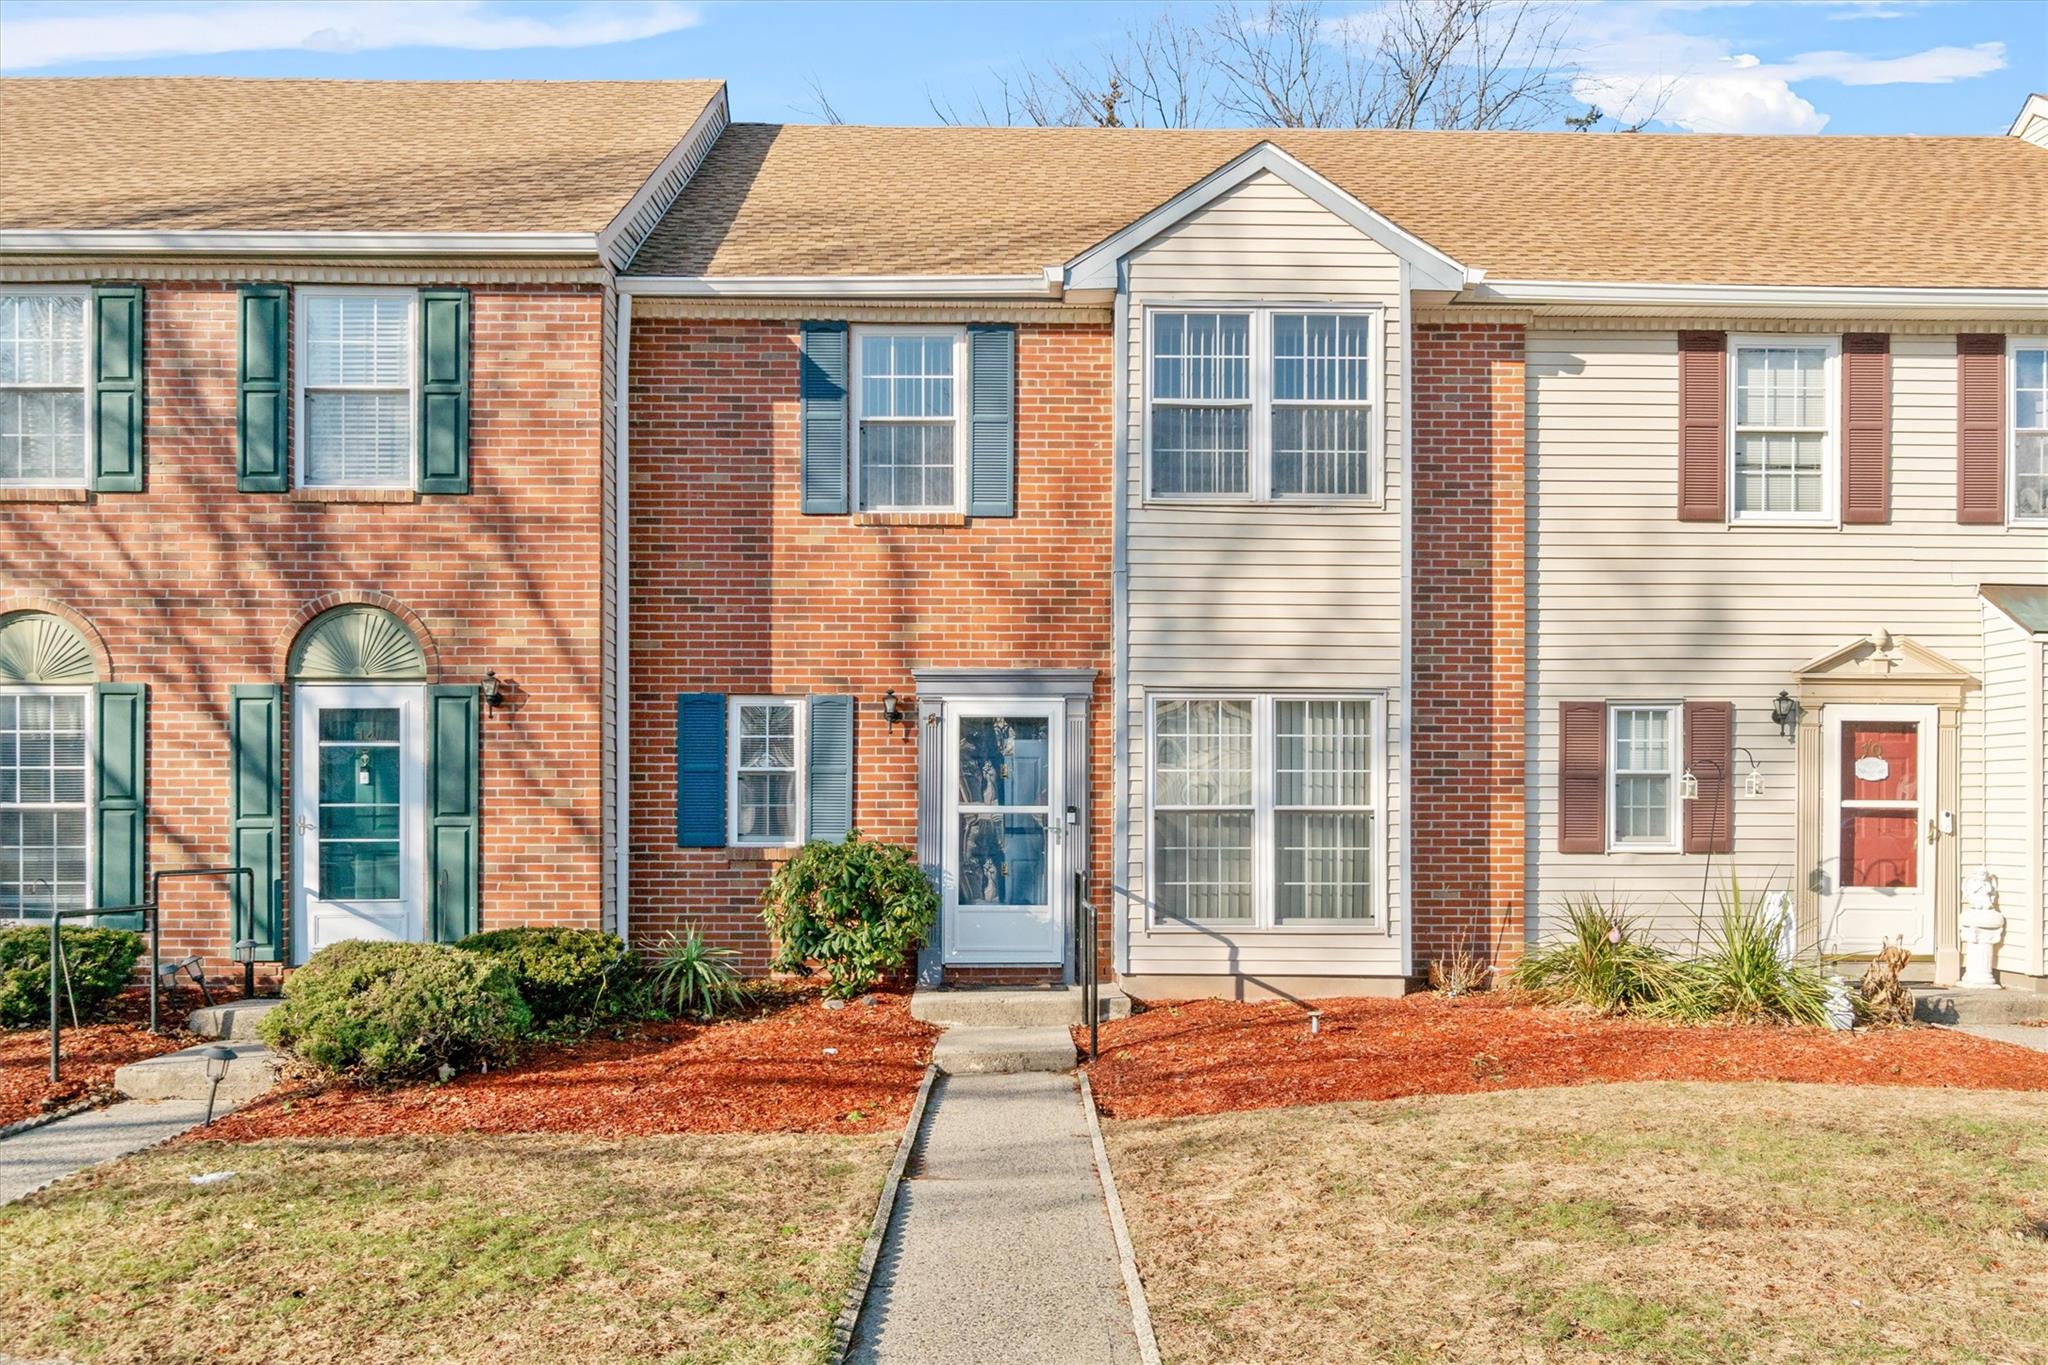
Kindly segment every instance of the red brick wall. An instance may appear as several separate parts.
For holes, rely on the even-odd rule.
[[[639,318],[632,339],[632,864],[628,910],[635,941],[646,945],[687,921],[744,953],[750,969],[766,964],[769,949],[757,905],[771,867],[760,850],[680,850],[674,841],[674,699],[679,692],[849,694],[856,698],[854,822],[867,835],[914,844],[917,780],[915,725],[886,726],[877,707],[885,688],[912,697],[912,667],[1091,667],[1100,671],[1091,711],[1091,859],[1096,885],[1107,885],[1110,820],[1111,518],[1111,343],[1107,326],[1064,323],[1018,327],[1017,516],[950,525],[863,524],[859,517],[800,514],[796,327],[788,322]]]
[[[471,682],[492,668],[518,684],[513,704],[484,721],[483,920],[488,927],[524,922],[598,925],[601,889],[600,769],[602,498],[601,294],[584,288],[477,288],[473,302],[472,493],[391,504],[325,504],[235,491],[236,294],[232,284],[149,284],[145,299],[146,493],[99,495],[81,506],[0,500],[0,613],[33,599],[50,599],[82,617],[104,641],[115,679],[150,684],[148,823],[152,869],[220,863],[226,854],[229,759],[223,719],[231,685],[283,681],[285,654],[296,628],[320,606],[346,600],[375,600],[404,614],[424,636],[434,681]],[[228,926],[225,894],[204,882],[166,885],[166,947],[224,957]]]
[[[1524,334],[1519,325],[1418,325],[1413,336],[1413,678],[1411,850],[1414,862],[1412,936],[1416,969],[1461,946],[1503,964],[1519,956],[1523,944],[1525,639]]]

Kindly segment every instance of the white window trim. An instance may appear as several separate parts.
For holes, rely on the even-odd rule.
[[[1683,803],[1680,790],[1682,773],[1687,770],[1684,760],[1684,702],[1652,699],[1607,702],[1603,764],[1604,799],[1606,808],[1606,846],[1609,853],[1677,854],[1683,852]],[[1617,713],[1623,711],[1665,711],[1669,716],[1669,794],[1666,838],[1659,840],[1622,840],[1618,831],[1620,804],[1617,798],[1617,781],[1622,774],[1615,763],[1615,748],[1618,732]],[[1652,771],[1630,769],[1632,774]]]
[[[1257,692],[1243,689],[1163,690],[1146,694],[1144,744],[1145,801],[1144,830],[1145,917],[1147,930],[1208,936],[1247,934],[1370,934],[1389,936],[1396,931],[1388,906],[1393,884],[1387,861],[1392,738],[1387,723],[1387,693],[1375,690],[1332,690]],[[1370,788],[1372,792],[1374,899],[1367,916],[1352,920],[1277,920],[1277,858],[1274,797],[1275,703],[1279,701],[1341,700],[1370,702],[1374,768]],[[1159,912],[1156,871],[1157,709],[1162,701],[1249,700],[1252,708],[1253,915],[1250,921],[1195,922]]]
[[[2031,516],[2021,516],[2018,507],[2018,472],[2017,455],[2019,434],[2017,393],[2018,389],[2017,359],[2019,351],[2048,349],[2048,335],[2025,336],[2008,335],[2005,374],[2005,469],[2006,479],[2005,504],[2007,525],[2030,527],[2048,525],[2048,512]]]
[[[956,325],[868,324],[850,327],[848,370],[852,509],[855,514],[870,513],[965,512],[967,507],[969,402],[971,398],[965,326]],[[861,361],[863,339],[869,336],[948,336],[953,343],[954,498],[950,505],[910,504],[865,505],[864,468],[861,435],[865,415],[862,402],[864,388]],[[924,418],[909,420],[930,421],[938,419]]]
[[[20,684],[0,688],[6,696],[45,695],[75,695],[84,698],[82,731],[85,757],[84,787],[86,892],[84,908],[94,908],[95,899],[97,779],[98,773],[96,723],[96,708],[93,703],[94,689],[92,685],[42,685]],[[9,809],[60,809],[58,803],[22,803],[17,801],[4,804]],[[26,923],[47,926],[48,920],[0,916],[0,924]]]
[[[1318,302],[1286,303],[1202,302],[1177,300],[1173,303],[1144,306],[1140,363],[1142,370],[1139,446],[1145,503],[1167,506],[1261,505],[1376,507],[1384,504],[1386,401],[1384,310],[1378,306]],[[1365,495],[1274,495],[1272,488],[1272,320],[1275,314],[1361,317],[1370,320],[1369,397],[1362,405],[1370,409],[1368,465],[1369,487]],[[1248,490],[1243,493],[1193,494],[1155,492],[1153,485],[1152,435],[1154,330],[1157,317],[1209,313],[1250,315],[1250,396],[1248,402],[1200,399],[1181,406],[1249,407]]]
[[[293,346],[291,365],[294,400],[292,442],[294,453],[294,486],[301,488],[384,490],[412,490],[418,485],[420,385],[419,364],[420,334],[420,311],[418,290],[402,288],[300,286],[293,290]],[[408,301],[406,360],[407,368],[408,466],[404,481],[379,484],[316,482],[308,477],[309,436],[306,418],[307,400],[307,325],[310,309],[306,306],[312,299],[338,297],[399,297]],[[317,386],[320,392],[390,392],[395,386],[333,386]]]
[[[1840,403],[1840,335],[1768,333],[1729,336],[1726,343],[1725,382],[1727,415],[1724,448],[1727,512],[1730,525],[1757,526],[1840,527],[1839,494],[1841,422]],[[1822,501],[1820,511],[1806,514],[1740,510],[1736,444],[1739,427],[1739,353],[1744,348],[1822,349],[1826,352],[1821,461]],[[1808,430],[1801,428],[1767,428],[1771,430]]]
[[[728,846],[748,848],[793,848],[802,846],[807,837],[808,698],[804,696],[772,695],[729,696],[726,724],[728,738],[726,764],[726,833]],[[771,705],[791,707],[794,742],[794,767],[792,835],[788,839],[742,838],[738,831],[739,799],[739,753],[740,711],[743,706]]]
[[[97,424],[94,420],[93,388],[96,371],[97,326],[93,313],[92,289],[87,286],[20,284],[0,286],[0,294],[25,296],[35,295],[79,298],[83,302],[84,334],[83,377],[78,389],[83,394],[83,468],[80,477],[73,479],[46,479],[0,478],[0,488],[90,488],[96,462]],[[70,391],[72,385],[10,385],[0,386],[19,391]]]

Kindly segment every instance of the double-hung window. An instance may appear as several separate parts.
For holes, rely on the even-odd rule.
[[[90,337],[88,291],[51,289],[0,292],[0,485],[30,487],[83,487],[88,473],[87,400]]]
[[[1681,707],[1675,705],[1614,704],[1609,707],[1609,848],[1615,851],[1675,852],[1679,846],[1678,752]]]
[[[729,700],[729,843],[738,846],[788,847],[804,842],[804,706],[801,698],[735,697]]]
[[[959,328],[876,327],[855,329],[853,390],[859,508],[864,511],[960,510],[964,488],[965,424],[962,420],[960,377],[964,370],[965,331]]]
[[[85,908],[89,893],[91,768],[88,738],[89,694],[79,690],[8,689],[0,692],[0,919],[46,918],[51,910]]]
[[[1378,496],[1378,312],[1282,308],[1229,310],[1155,310],[1149,315],[1146,414],[1148,496],[1163,501],[1369,500]]]
[[[2012,422],[2010,519],[2015,522],[2048,522],[2048,339],[2015,339],[2011,344],[2012,390],[2010,408]]]
[[[1253,928],[1360,924],[1378,921],[1382,768],[1379,757],[1380,701],[1366,696],[1253,696],[1158,696],[1151,708],[1151,891],[1157,920]]]
[[[303,288],[297,291],[299,408],[298,419],[299,483],[308,488],[408,489],[414,486],[418,301],[413,290]]]
[[[1831,522],[1835,519],[1834,421],[1833,380],[1838,344],[1834,339],[1787,338],[1737,339],[1731,343],[1733,516],[1738,521],[1792,522]]]

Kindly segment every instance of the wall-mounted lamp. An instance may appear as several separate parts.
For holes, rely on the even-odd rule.
[[[880,704],[880,709],[883,719],[891,727],[904,722],[906,718],[902,703],[892,687],[886,690]]]
[[[1782,736],[1789,740],[1796,738],[1797,728],[1801,709],[1788,691],[1782,689],[1772,703],[1770,715],[1773,722],[1779,729]]]
[[[506,700],[506,689],[494,670],[488,670],[479,685],[481,699],[493,712],[504,705]]]

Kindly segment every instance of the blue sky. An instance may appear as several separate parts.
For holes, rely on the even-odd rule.
[[[996,72],[1034,61],[1080,59],[1157,12],[1158,3],[732,3],[649,0],[645,3],[503,3],[498,0],[164,0],[94,3],[0,0],[0,71],[36,75],[185,74],[359,78],[649,78],[715,76],[729,80],[735,116],[750,121],[817,121],[814,80],[848,122],[931,123],[931,98],[971,106],[977,94],[993,97]],[[1625,0],[1571,6],[1580,96],[1614,109],[1617,91],[1651,88],[1665,92],[1658,129],[1800,133],[1997,133],[2005,130],[2030,90],[2048,89],[2048,0]],[[1328,13],[1338,20],[1373,8],[1371,0],[1333,0]]]

